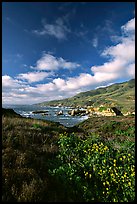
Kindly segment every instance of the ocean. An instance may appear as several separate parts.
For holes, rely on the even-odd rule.
[[[57,107],[59,106],[53,107],[47,106],[29,105],[4,105],[3,103],[2,107],[5,108],[10,108],[14,110],[17,113],[23,116],[24,117],[29,117],[37,119],[43,119],[51,121],[58,122],[63,125],[67,127],[72,127],[77,124],[89,118],[87,117],[89,116],[70,116],[67,112],[73,109],[70,107]],[[33,114],[32,111],[43,110],[47,111],[48,114],[47,115],[37,114]],[[56,113],[60,111],[63,111],[63,115],[57,115]]]

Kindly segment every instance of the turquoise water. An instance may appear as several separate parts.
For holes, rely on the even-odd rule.
[[[63,125],[67,127],[71,127],[89,118],[87,117],[89,116],[70,116],[68,113],[69,110],[72,110],[72,108],[68,107],[55,107],[45,106],[27,105],[2,105],[4,109],[5,108],[11,108],[17,113],[25,117],[29,117],[39,119],[43,119],[51,121],[58,122]],[[48,111],[48,115],[36,114],[31,113],[36,110],[44,110]],[[63,115],[61,115],[57,116],[56,113],[60,111],[61,110],[63,111]]]

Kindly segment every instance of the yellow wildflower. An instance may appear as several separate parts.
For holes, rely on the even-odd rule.
[[[109,181],[106,181],[106,184],[109,185]]]
[[[85,175],[86,177],[88,174],[88,172],[86,172]]]
[[[108,148],[106,145],[104,148],[105,151],[109,149]]]

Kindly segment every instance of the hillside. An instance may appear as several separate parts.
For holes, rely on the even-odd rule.
[[[107,106],[111,106],[111,105],[120,107],[121,111],[124,112],[131,111],[135,111],[135,79],[134,79],[129,80],[129,81],[121,83],[117,83],[110,86],[89,91],[80,93],[76,95],[73,97],[62,100],[57,100],[46,102],[41,103],[37,104],[40,105],[44,106],[46,105],[55,106],[59,105],[66,106],[70,106],[74,107],[79,106],[83,107],[86,106],[91,106],[91,105],[95,107],[102,105]]]
[[[2,108],[2,116],[7,117],[13,118],[12,117],[22,118],[22,116],[18,114],[12,109],[8,109]]]

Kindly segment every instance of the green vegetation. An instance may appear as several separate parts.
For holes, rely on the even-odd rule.
[[[113,202],[134,201],[135,197],[135,120],[134,116],[104,117],[93,117],[71,128],[67,128],[57,123],[41,120],[19,117],[15,112],[12,116],[5,110],[3,110],[2,123],[2,202],[65,202],[63,201],[71,202],[85,201],[102,202]]]
[[[61,134],[58,142],[59,146],[59,151],[55,167],[51,173],[59,178],[65,185],[69,190],[69,196],[75,200],[73,201],[79,201],[92,202],[90,201],[99,202],[125,202],[134,201],[135,195],[135,164],[134,155],[130,149],[125,151],[116,151],[111,145],[107,145],[97,137],[96,140],[92,133],[87,139],[83,140],[73,134],[69,135]]]
[[[107,110],[107,107],[102,106],[104,107],[99,107],[99,111],[101,112]]]
[[[12,109],[8,109],[8,112],[7,109],[3,108],[2,109],[2,113],[3,117],[7,116],[8,117],[15,117],[22,118],[22,116],[18,114]]]
[[[81,107],[87,106],[91,106],[97,107],[103,104],[104,106],[109,107],[113,104],[113,106],[121,107],[120,108],[122,112],[122,113],[126,113],[128,111],[135,111],[135,80],[133,79],[131,80],[126,82],[114,84],[110,86],[102,88],[98,88],[98,89],[85,92],[77,94],[76,96],[62,100],[57,100],[46,102],[44,102],[37,105],[47,105],[56,106],[60,104],[63,106],[73,106],[71,107],[79,106],[83,106]]]

